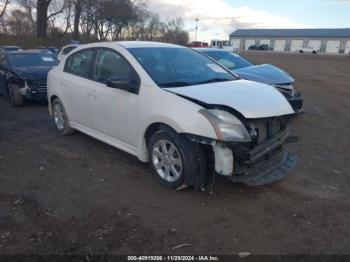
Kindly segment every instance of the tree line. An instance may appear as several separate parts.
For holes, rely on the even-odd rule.
[[[188,33],[184,29],[183,19],[179,18],[168,20],[161,19],[160,14],[153,13],[148,10],[145,0],[4,0],[0,1],[0,44],[19,44],[26,47],[36,47],[40,45],[62,46],[70,40],[78,40],[83,43],[99,41],[136,40],[143,40],[167,42],[185,45],[189,39]]]

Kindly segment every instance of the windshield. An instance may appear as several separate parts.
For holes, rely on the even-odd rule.
[[[247,67],[254,66],[255,65],[246,59],[236,54],[230,52],[216,51],[218,52],[213,51],[210,51],[206,52],[202,52],[209,56],[222,65],[226,67],[231,70],[233,70]]]
[[[205,56],[193,50],[186,48],[170,48],[166,47],[162,48],[156,47],[158,48],[132,48],[128,49],[139,62],[159,87],[174,87],[196,85],[215,82],[236,80],[237,78],[232,74]]]
[[[58,61],[49,53],[20,53],[16,54],[11,54],[8,56],[9,62],[13,67],[20,67],[18,68],[25,67],[30,67],[51,66],[56,66],[58,65]]]

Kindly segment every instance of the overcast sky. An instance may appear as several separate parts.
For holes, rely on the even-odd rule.
[[[214,38],[223,39],[228,39],[228,34],[238,28],[321,28],[346,27],[350,28],[350,0],[149,0],[147,2],[149,9],[160,14],[164,18],[182,17],[185,21],[186,29],[190,31],[191,40],[194,40],[195,18],[199,19],[199,25],[198,40],[205,41],[209,41]]]

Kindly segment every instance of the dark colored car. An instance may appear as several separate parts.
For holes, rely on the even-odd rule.
[[[22,48],[18,46],[0,46],[0,55],[2,55],[8,52],[17,51],[22,51]]]
[[[295,79],[288,74],[288,73],[277,67],[269,64],[257,65],[237,54],[227,51],[215,49],[210,49],[197,49],[197,51],[202,52],[227,68],[243,79],[244,79],[271,85],[278,89],[286,98],[290,103],[295,112],[301,112],[303,105],[303,99],[300,93],[296,91],[294,87]]]
[[[248,47],[249,52],[250,51],[253,51],[258,50],[258,46],[256,45],[252,45]]]
[[[12,105],[17,107],[23,105],[25,99],[30,99],[43,101],[47,101],[47,77],[48,73],[53,67],[58,65],[59,63],[55,57],[50,53],[35,51],[24,51],[20,52],[10,52],[0,55],[0,95],[7,97]]]
[[[267,44],[261,44],[260,46],[259,44],[258,50],[263,51],[269,51],[269,45]]]

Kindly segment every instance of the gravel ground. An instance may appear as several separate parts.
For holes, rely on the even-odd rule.
[[[47,108],[41,105],[30,104],[18,109],[11,108],[4,99],[0,97],[0,255],[36,254],[236,254],[243,252],[258,254],[350,254],[350,138],[350,57],[320,56],[262,53],[247,53],[248,58],[258,63],[271,63],[287,70],[296,78],[296,87],[304,94],[306,114],[297,119],[293,126],[293,135],[300,137],[298,143],[289,145],[290,150],[299,156],[300,164],[285,180],[269,186],[252,188],[230,183],[224,179],[218,180],[215,194],[209,195],[188,189],[178,192],[162,188],[152,179],[149,166],[139,162],[136,158],[80,133],[65,138],[58,135],[48,117]],[[181,248],[172,249],[181,244],[189,244]]]

